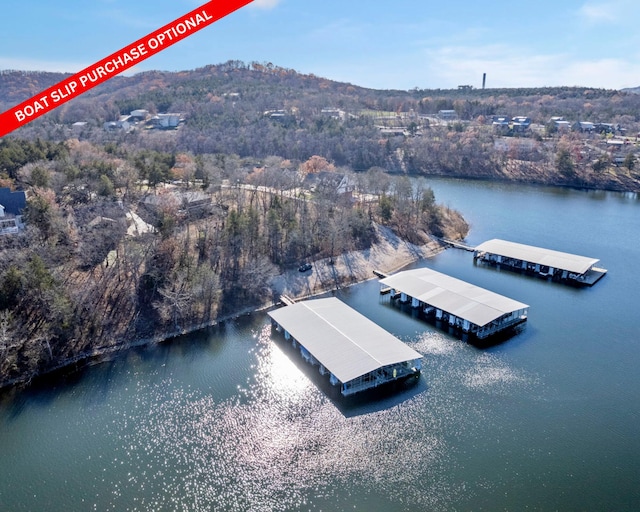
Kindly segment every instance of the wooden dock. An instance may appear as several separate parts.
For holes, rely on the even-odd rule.
[[[284,305],[289,306],[295,304],[295,300],[284,294],[280,296],[280,300]]]
[[[380,289],[380,295],[386,295],[392,292],[392,288],[387,286],[382,286]],[[374,276],[375,274],[378,278],[383,279],[389,277],[389,275],[381,271],[377,270],[373,270]]]
[[[444,238],[440,238],[439,241],[446,246],[463,250],[470,252],[474,252],[476,247],[473,247],[460,241],[457,241]]]

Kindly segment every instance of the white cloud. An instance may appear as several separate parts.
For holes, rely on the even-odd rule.
[[[577,12],[578,16],[584,21],[590,25],[601,24],[611,24],[631,26],[635,26],[640,12],[640,3],[636,0],[589,0],[580,7]]]
[[[276,7],[281,1],[282,0],[255,0],[249,5],[256,8],[267,9],[271,9]]]
[[[618,6],[610,2],[608,3],[588,3],[582,6],[579,10],[579,15],[589,23],[591,24],[602,23],[614,23],[618,21],[618,15],[619,11]]]
[[[427,52],[424,82],[427,87],[455,87],[460,84],[470,84],[481,87],[483,73],[487,73],[487,88],[508,87],[579,86],[616,89],[640,85],[640,64],[634,55],[591,59],[566,53],[548,54],[535,54],[525,48],[503,45],[490,45],[486,46],[464,46],[446,47]]]
[[[625,60],[622,58],[608,58],[604,59],[579,61],[568,64],[564,71],[565,81],[566,85],[582,85],[593,87],[620,89],[628,87],[635,87],[640,86],[640,65],[637,60]],[[567,81],[572,77],[576,78],[575,82]]]
[[[556,85],[555,73],[548,71],[562,69],[560,64],[564,59],[558,55],[529,55],[524,51],[511,46],[496,44],[485,46],[457,46],[447,47],[426,51],[426,65],[428,76],[432,76],[429,82],[436,81],[435,87],[455,87],[460,84],[471,84],[475,86],[481,86],[483,73],[487,73],[487,87],[523,87],[547,85]]]

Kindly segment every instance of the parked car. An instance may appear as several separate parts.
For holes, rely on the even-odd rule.
[[[303,263],[299,268],[298,270],[301,272],[306,272],[312,269],[312,265],[311,264],[307,262],[308,263]]]

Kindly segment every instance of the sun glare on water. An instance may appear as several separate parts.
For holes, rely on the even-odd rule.
[[[260,353],[257,371],[259,381],[269,388],[270,392],[287,401],[294,401],[302,397],[311,385],[309,379],[296,365],[289,354],[285,353],[272,338],[271,328],[267,325],[260,331],[259,338]]]

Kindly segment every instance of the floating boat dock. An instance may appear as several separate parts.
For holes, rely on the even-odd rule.
[[[468,334],[474,335],[479,339],[483,339],[526,321],[528,312],[528,305],[427,268],[421,268],[398,273],[380,280],[382,288],[390,288],[392,296],[399,292],[399,300],[404,303],[411,302],[412,308],[420,308],[425,315],[433,316],[435,320]]]
[[[607,270],[595,266],[599,261],[598,259],[576,255],[497,239],[493,239],[478,245],[474,252],[474,260],[496,266],[505,267],[509,269],[528,273],[532,273],[541,277],[548,278],[572,284],[591,286],[606,274]]]
[[[420,375],[422,355],[335,297],[300,302],[269,312],[274,327],[279,331],[284,332],[285,339],[292,341],[294,346],[299,346],[301,355],[307,362],[318,366],[321,374],[328,374],[331,385],[340,386],[341,395],[347,396],[388,383]]]

